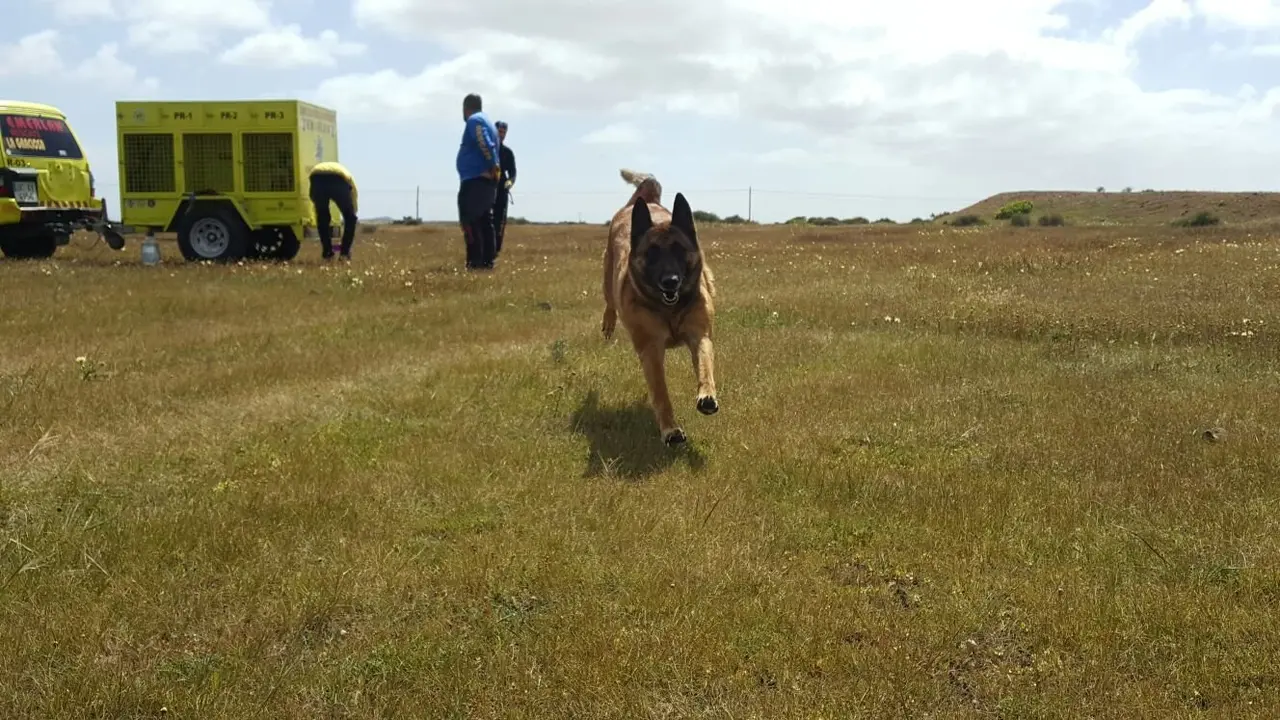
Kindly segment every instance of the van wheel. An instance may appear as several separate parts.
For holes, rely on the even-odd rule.
[[[57,236],[53,233],[45,233],[37,235],[15,238],[0,238],[0,251],[8,258],[17,260],[34,259],[46,259],[53,256],[57,247]]]
[[[292,228],[288,227],[266,227],[252,232],[248,257],[259,259],[269,259],[285,261],[293,260],[300,250],[300,242]]]
[[[236,212],[230,208],[222,205],[201,207],[202,203],[190,209],[181,220],[177,229],[177,238],[179,247],[186,261],[211,261],[218,262],[237,261],[244,258],[249,249],[250,231]]]

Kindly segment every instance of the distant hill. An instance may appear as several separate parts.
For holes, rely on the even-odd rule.
[[[1183,191],[1083,192],[1026,191],[1000,193],[960,210],[937,217],[935,221],[939,222],[970,214],[978,216],[991,223],[999,209],[1012,202],[1029,199],[1033,204],[1032,220],[1042,215],[1061,215],[1069,224],[1086,225],[1108,224],[1121,225],[1140,225],[1165,224],[1203,212],[1213,213],[1224,223],[1233,224],[1280,219],[1280,192],[1207,192]]]

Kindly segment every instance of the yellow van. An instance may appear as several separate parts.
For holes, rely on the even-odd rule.
[[[49,105],[0,99],[0,250],[8,258],[48,258],[54,254],[57,247],[68,243],[73,232],[80,228],[99,232],[115,250],[123,248],[124,238],[107,222],[104,202],[95,196],[94,179],[87,160],[75,134],[61,111]]]

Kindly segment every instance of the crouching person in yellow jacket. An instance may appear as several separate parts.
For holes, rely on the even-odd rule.
[[[323,259],[330,260],[333,256],[330,202],[337,206],[342,215],[343,229],[339,255],[342,260],[349,260],[357,224],[358,192],[354,178],[345,167],[336,162],[321,162],[312,168],[309,176],[310,184],[309,197],[314,206]]]

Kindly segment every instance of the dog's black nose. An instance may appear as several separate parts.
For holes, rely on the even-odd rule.
[[[662,290],[669,291],[673,291],[679,289],[680,283],[680,279],[678,275],[672,274],[668,274],[661,277],[659,283]]]

